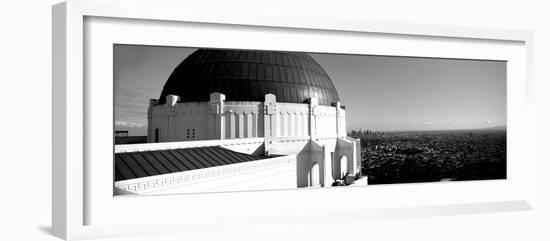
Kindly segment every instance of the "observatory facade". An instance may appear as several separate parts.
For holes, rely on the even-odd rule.
[[[118,194],[175,193],[210,191],[228,191],[366,184],[367,178],[361,178],[360,141],[346,136],[345,108],[340,102],[337,91],[327,73],[312,57],[304,53],[265,51],[221,50],[210,50],[198,49],[176,67],[165,84],[159,99],[150,99],[148,113],[148,144],[115,146],[115,186]]]

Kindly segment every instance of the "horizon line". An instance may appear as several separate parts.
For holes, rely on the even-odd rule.
[[[414,131],[452,131],[471,130],[480,130],[487,129],[498,128],[502,127],[505,129],[507,129],[507,125],[500,125],[496,126],[485,127],[473,128],[453,129],[416,129],[406,130],[402,129],[384,130],[378,130],[364,129],[363,131],[369,130],[375,132],[404,132],[409,131],[407,132]],[[351,129],[347,132],[350,132],[354,130],[358,131],[363,129],[361,128],[358,129]]]

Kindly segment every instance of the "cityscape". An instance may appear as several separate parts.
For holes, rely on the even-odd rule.
[[[506,179],[506,126],[482,129],[426,131],[403,131],[385,132],[366,130],[354,130],[349,133],[350,136],[361,140],[362,174],[368,176],[369,184],[417,183],[422,182],[454,181],[477,180]]]

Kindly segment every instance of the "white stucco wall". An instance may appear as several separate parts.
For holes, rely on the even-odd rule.
[[[212,93],[210,102],[177,102],[178,96],[169,95],[165,104],[159,105],[157,100],[151,100],[148,112],[148,142],[157,142],[156,136],[158,131],[158,142],[224,139],[247,138],[264,137],[268,138],[287,137],[305,137],[310,136],[326,138],[345,137],[346,133],[345,124],[345,110],[341,108],[339,102],[337,107],[317,105],[317,101],[313,99],[310,104],[290,103],[282,103],[276,102],[276,96],[272,95],[263,102],[233,101],[225,101],[224,94]]]
[[[115,182],[116,194],[120,195],[137,194],[161,194],[211,192],[244,191],[255,190],[284,189],[296,188],[297,179],[296,170],[296,155],[289,155],[248,162],[226,165],[181,172],[133,179]]]
[[[281,137],[276,139],[275,143],[271,145],[271,154],[284,155],[295,154],[297,157],[297,187],[308,187],[315,184],[310,183],[310,178],[313,165],[319,163],[319,170],[321,178],[321,186],[330,186],[337,179],[342,179],[347,174],[357,174],[360,170],[361,161],[360,154],[360,140],[339,138],[316,138],[314,139],[304,138]],[[346,173],[342,174],[341,165],[340,161],[343,156],[347,158],[346,169]]]
[[[155,129],[159,129],[159,142],[165,142],[191,140],[201,140],[212,139],[208,137],[211,135],[209,125],[211,121],[207,112],[208,102],[187,102],[183,103],[178,103],[173,106],[167,105],[157,105],[149,108],[148,119],[148,142],[155,142]]]

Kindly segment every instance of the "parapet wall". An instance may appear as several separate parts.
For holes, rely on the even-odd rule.
[[[151,193],[158,194],[218,192],[260,190],[281,189],[287,189],[296,188],[297,179],[296,172],[296,156],[292,155],[288,156],[283,156],[254,161],[213,167],[155,176],[127,180],[115,182],[115,186],[116,194],[120,195],[131,194],[146,194]]]

